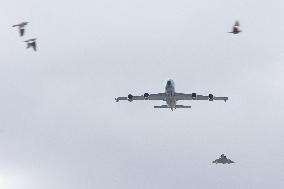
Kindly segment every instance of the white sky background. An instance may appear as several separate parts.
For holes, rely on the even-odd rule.
[[[7,189],[91,189],[95,188],[108,189],[170,189],[174,188],[185,189],[191,188],[210,189],[251,189],[284,188],[284,145],[283,112],[284,80],[283,1],[250,1],[206,0],[198,1],[180,0],[176,1],[148,0],[139,1],[131,0],[78,1],[70,0],[24,0],[9,0],[1,3],[0,19],[1,17],[0,95],[0,189]],[[179,102],[179,104],[193,105],[191,110],[182,109],[174,111],[153,109],[153,105],[160,105],[164,102],[114,102],[115,97],[124,95],[163,92],[165,83],[168,78],[175,80],[177,92],[183,92],[205,94],[212,93],[218,96],[229,96],[229,102]],[[212,165],[212,161],[222,153],[238,163],[231,165]],[[29,21],[26,37],[20,38],[16,29],[10,26],[23,21]],[[38,52],[34,53],[31,49],[26,50],[23,41],[30,37],[38,37]],[[227,34],[236,19],[240,20],[241,27],[244,32],[236,36]]]

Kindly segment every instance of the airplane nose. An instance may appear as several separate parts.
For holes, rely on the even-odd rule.
[[[171,81],[169,79],[167,82],[167,85],[171,85]]]

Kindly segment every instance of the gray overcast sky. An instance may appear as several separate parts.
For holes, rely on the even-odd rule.
[[[283,1],[279,0],[264,1],[250,0],[202,0],[198,1],[186,0],[171,1],[167,0],[102,0],[59,0],[10,0],[1,3],[1,16],[0,95],[0,189],[133,189],[171,189],[175,188],[182,189],[194,188],[201,189],[251,189],[284,188],[284,149],[283,108],[284,84]],[[153,105],[159,105],[163,102],[127,102],[115,103],[114,98],[121,95],[163,92],[165,83],[168,78],[175,80],[177,92],[195,92],[203,94],[212,93],[219,96],[229,96],[229,102],[183,102],[192,105],[192,109],[171,111],[153,109]],[[222,152],[238,163],[228,166],[211,164]],[[26,37],[20,38],[16,29],[10,26],[23,21],[29,21]],[[30,49],[26,50],[23,41],[30,37],[37,37],[39,50],[35,53]],[[236,19],[240,21],[243,32],[237,36],[227,34]]]

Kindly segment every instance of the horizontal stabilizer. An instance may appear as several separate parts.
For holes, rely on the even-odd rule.
[[[160,106],[154,106],[154,108],[171,108],[166,105],[162,105]]]
[[[178,105],[176,105],[175,108],[191,108],[191,106]]]
[[[191,108],[191,106],[177,105],[174,107],[174,109],[179,108]],[[154,106],[154,108],[172,108],[166,105],[162,105],[160,106]]]

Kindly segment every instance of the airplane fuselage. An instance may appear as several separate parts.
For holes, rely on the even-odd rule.
[[[175,108],[176,104],[176,100],[174,96],[175,96],[175,85],[173,81],[174,80],[169,79],[171,80],[168,80],[165,88],[166,98],[165,100],[167,104],[167,106],[171,108],[172,111]]]

